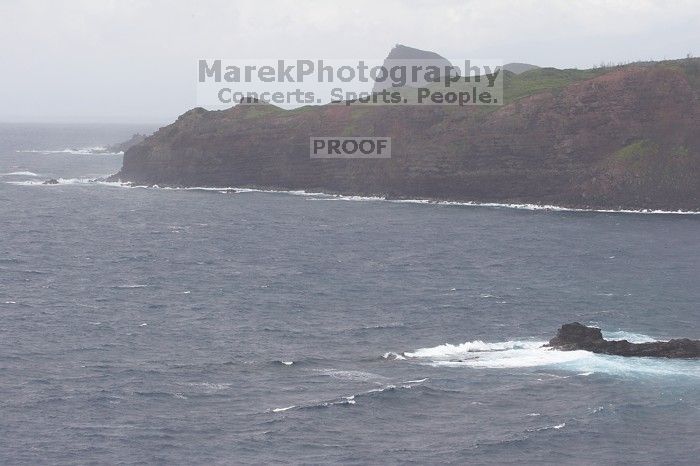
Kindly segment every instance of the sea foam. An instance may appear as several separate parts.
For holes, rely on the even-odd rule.
[[[36,173],[29,171],[14,171],[16,172],[4,173],[0,175],[1,176],[22,176],[35,177],[39,177],[40,175]]]
[[[123,155],[123,152],[110,152],[107,147],[101,146],[88,146],[90,147],[74,148],[67,148],[59,150],[41,149],[33,149],[17,150],[18,153],[35,153],[48,155],[51,154],[85,155]]]
[[[217,187],[173,187],[154,185],[135,185],[130,182],[108,182],[101,179],[71,178],[73,179],[58,179],[59,184],[88,184],[132,188],[196,191],[210,191],[222,193],[236,193],[240,194],[253,193],[284,194],[288,195],[308,197],[314,200],[370,202],[382,201],[394,203],[485,208],[501,208],[534,211],[607,213],[618,214],[663,214],[686,215],[700,215],[700,211],[669,210],[651,209],[602,209],[580,208],[552,205],[517,203],[505,203],[462,201],[452,201],[425,199],[388,199],[382,196],[365,196],[332,194],[320,192],[311,192],[303,190],[282,190],[259,188]],[[41,182],[10,182],[11,184],[26,185],[41,185]],[[35,151],[45,153],[62,153],[66,151]],[[78,150],[70,152],[80,153],[84,150]]]
[[[341,396],[332,399],[320,400],[316,400],[305,403],[283,407],[270,409],[269,412],[277,413],[287,411],[293,409],[308,409],[327,408],[339,406],[351,406],[356,404],[359,399],[395,392],[397,393],[404,390],[410,390],[429,380],[427,377],[423,379],[402,382],[399,384],[387,384],[380,387],[371,389],[354,394]]]
[[[407,360],[437,367],[454,367],[498,369],[545,367],[574,372],[580,376],[588,376],[598,373],[627,376],[678,376],[700,378],[700,360],[671,360],[660,358],[631,358],[598,354],[582,350],[574,351],[562,351],[544,347],[545,341],[508,341],[488,343],[478,340],[457,344],[444,344],[433,347],[420,348],[413,351],[401,353]],[[625,339],[635,342],[645,342],[656,341],[653,337],[647,335],[620,331],[604,333],[605,337],[611,339]]]

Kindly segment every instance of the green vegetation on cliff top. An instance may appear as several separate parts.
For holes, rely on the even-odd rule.
[[[700,90],[700,57],[658,62],[639,62],[625,65],[607,66],[588,69],[571,69],[539,68],[530,70],[517,75],[508,71],[503,71],[504,98],[506,105],[522,98],[545,92],[558,92],[573,83],[594,78],[619,69],[631,66],[664,66],[679,70],[685,75],[688,82],[694,89]],[[272,106],[265,106],[264,110],[248,112],[244,118],[256,118],[269,116],[277,110],[282,110]],[[287,112],[290,116],[310,111],[316,106],[305,106]],[[496,110],[502,106],[478,106],[478,110],[486,113]],[[362,112],[371,109],[373,105],[353,106],[353,112],[358,111]],[[415,90],[401,89],[396,88],[412,100]],[[437,90],[441,90],[439,86],[430,86]],[[451,90],[458,90],[460,87],[452,87]]]

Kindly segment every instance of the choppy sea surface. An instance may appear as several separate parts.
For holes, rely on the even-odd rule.
[[[361,198],[250,191],[144,188],[94,181],[119,170],[122,156],[96,149],[153,128],[119,126],[1,125],[0,133],[0,464],[136,463],[177,464],[295,463],[652,464],[695,464],[700,453],[700,361],[615,357],[540,348],[563,323],[577,321],[601,327],[608,338],[642,341],[680,337],[700,338],[700,215],[577,212],[394,202]],[[49,177],[60,183],[41,185]]]

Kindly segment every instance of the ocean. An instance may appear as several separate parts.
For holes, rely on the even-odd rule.
[[[542,349],[561,324],[576,321],[601,327],[608,338],[647,341],[677,337],[700,338],[700,215],[620,213],[399,202],[308,193],[218,189],[174,189],[135,187],[98,180],[119,170],[122,156],[96,149],[156,128],[131,126],[2,124],[0,132],[0,464],[243,464],[248,463],[327,464],[696,464],[700,450],[700,361],[618,357]],[[42,185],[50,177],[59,184]]]

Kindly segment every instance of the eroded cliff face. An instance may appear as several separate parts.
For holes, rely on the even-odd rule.
[[[700,210],[700,102],[698,98],[700,59],[641,66],[632,65],[601,73],[597,76],[516,99],[499,108],[416,106],[359,106],[331,105],[286,111],[267,104],[242,105],[223,111],[191,110],[126,152],[122,170],[114,177],[135,183],[183,186],[250,186],[404,198],[425,198],[472,201],[537,203],[599,208],[635,208]],[[391,159],[310,159],[308,139],[312,136],[385,136],[393,138]]]

